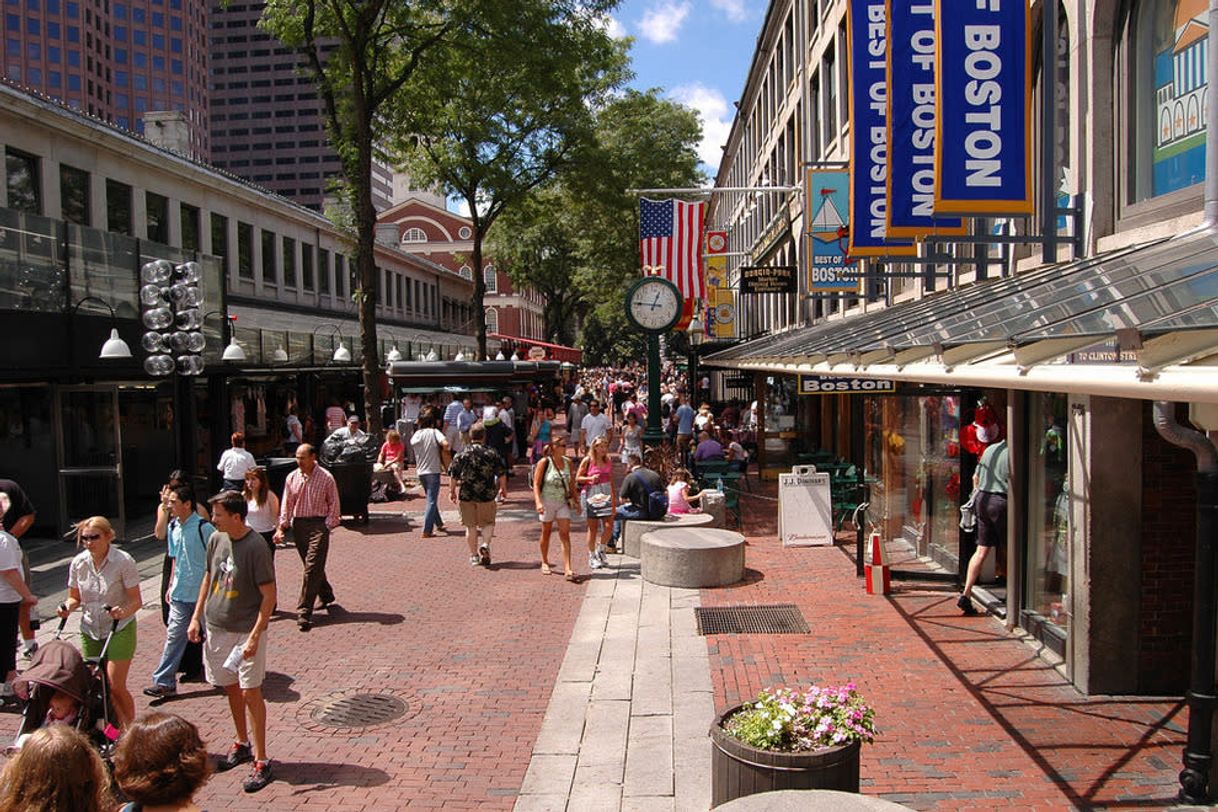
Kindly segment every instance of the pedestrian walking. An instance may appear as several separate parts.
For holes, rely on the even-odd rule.
[[[411,442],[416,461],[416,472],[423,487],[426,497],[426,506],[424,512],[423,529],[421,534],[422,538],[433,538],[436,530],[442,533],[446,532],[438,506],[438,500],[441,482],[441,474],[444,469],[443,456],[450,452],[450,443],[437,427],[438,411],[433,409],[424,411],[420,419],[419,428],[415,431]]]
[[[336,398],[330,398],[329,405],[325,410],[324,414],[326,433],[327,436],[334,431],[345,426],[347,411],[341,406]]]
[[[21,551],[17,539],[8,531],[0,531],[0,672],[3,676],[4,683],[0,693],[11,698],[12,682],[16,676],[16,643],[19,624],[20,609],[24,606],[37,606],[37,599],[30,590],[21,569]],[[9,495],[0,490],[0,516],[6,517],[13,510]]]
[[[159,589],[162,623],[168,629],[171,604],[168,598],[172,571],[173,559],[168,553],[168,543],[169,533],[177,521],[172,515],[169,506],[169,498],[174,489],[183,485],[190,487],[189,481],[180,470],[175,469],[170,473],[166,483],[162,488],[155,516],[154,535],[158,540],[166,542],[166,550],[163,559]],[[180,660],[179,669],[183,681],[192,681],[201,678],[203,673],[202,646],[189,642]],[[205,503],[197,498],[197,494],[191,486],[191,493],[195,496],[196,514],[205,521],[210,520],[210,513]]]
[[[332,475],[318,464],[316,452],[311,444],[303,444],[295,455],[298,467],[287,476],[274,542],[281,543],[286,531],[291,529],[296,548],[304,566],[301,591],[297,607],[297,622],[300,632],[312,629],[312,616],[315,600],[320,599],[323,608],[327,608],[337,600],[325,572],[331,530],[340,525],[340,500],[336,483]],[[241,519],[244,530],[247,507],[242,499]]]
[[[502,458],[509,477],[511,477],[511,447],[513,436],[511,424],[503,418],[501,410],[492,405],[484,408],[482,420],[486,435],[486,443],[487,447],[499,453]]]
[[[154,698],[162,698],[176,694],[177,686],[176,673],[188,643],[187,632],[206,566],[205,558],[208,542],[215,531],[214,526],[196,515],[194,491],[189,486],[181,485],[169,494],[169,510],[175,521],[169,531],[168,542],[168,555],[172,560],[169,586],[165,598],[171,604],[165,642],[160,660],[152,675],[152,685],[144,689],[144,694]]]
[[[295,451],[304,440],[304,429],[300,420],[296,415],[294,406],[288,406],[285,412],[285,430],[284,453],[293,455]]]
[[[474,423],[478,421],[478,414],[474,409],[470,398],[467,397],[462,400],[462,408],[457,417],[457,422],[459,443],[454,446],[453,453],[458,453],[469,441],[469,432]]]
[[[462,412],[467,410],[462,400],[457,394],[453,394],[451,402],[447,406],[443,414],[443,425],[435,428],[442,428],[443,435],[453,453],[458,453],[461,449],[462,443],[460,433],[458,417]]]
[[[134,717],[134,701],[127,687],[127,680],[137,641],[135,616],[142,605],[139,574],[135,561],[129,554],[113,546],[114,532],[109,520],[96,515],[76,523],[78,545],[84,549],[70,563],[68,582],[68,599],[59,607],[58,615],[65,619],[78,607],[82,609],[80,642],[83,657],[100,657],[109,635],[106,669],[112,705],[119,728],[125,727]]]
[[[397,428],[407,452],[406,464],[413,464],[413,455],[410,448],[410,441],[419,419],[423,404],[421,396],[414,393],[408,393],[401,398],[401,417],[398,423]]]
[[[592,443],[597,437],[604,436],[612,442],[612,427],[611,418],[601,412],[600,401],[592,400],[589,404],[589,413],[583,417],[579,427],[580,435],[580,443],[584,447],[590,448]]]
[[[217,530],[209,541],[204,574],[188,633],[192,641],[200,641],[206,628],[204,651],[208,681],[225,692],[235,730],[235,741],[216,767],[217,771],[226,771],[253,760],[252,774],[242,783],[245,792],[255,792],[267,786],[273,776],[267,746],[265,701],[261,689],[266,672],[267,644],[265,633],[276,602],[276,585],[272,553],[262,537],[246,525],[247,505],[240,492],[226,491],[209,499]],[[316,482],[318,467],[305,474],[310,481]],[[305,490],[299,497],[306,500],[313,495]],[[300,506],[299,499],[288,507]]]
[[[0,493],[8,497],[10,506],[3,514],[2,529],[18,542],[21,570],[27,588],[32,589],[32,579],[28,555],[20,543],[21,539],[33,525],[36,518],[35,507],[19,484],[10,479],[0,479]],[[22,602],[18,616],[18,622],[25,657],[31,656],[37,648],[31,616],[32,608],[37,605]]]
[[[679,395],[677,400],[678,404],[674,414],[677,425],[677,447],[679,452],[684,453],[688,448],[693,435],[693,431],[696,413],[687,401],[687,397]]]
[[[629,411],[626,416],[622,431],[622,440],[621,459],[623,466],[628,463],[629,456],[633,454],[641,457],[643,453],[643,427],[640,423],[637,411]]]
[[[562,552],[565,578],[572,583],[577,580],[572,566],[571,555],[570,526],[573,511],[578,505],[575,488],[575,473],[570,459],[566,455],[566,437],[555,433],[541,461],[535,466],[533,474],[533,492],[536,508],[542,525],[539,543],[542,573],[549,574],[552,570],[548,558],[551,533],[557,523]]]
[[[980,576],[986,560],[995,547],[1005,541],[1007,529],[1007,496],[1009,485],[1009,458],[1007,442],[1005,438],[986,447],[979,460],[973,479],[973,486],[976,494],[975,509],[977,521],[977,547],[968,564],[965,585],[956,604],[965,615],[976,615],[977,611],[971,599],[972,590]]]
[[[475,423],[470,431],[470,444],[454,458],[449,469],[450,482],[449,497],[457,503],[462,523],[465,528],[471,566],[489,566],[491,562],[491,547],[497,511],[496,497],[505,498],[507,491],[507,470],[500,455],[485,445],[486,433],[482,423]]]
[[[566,419],[566,426],[570,436],[576,439],[576,453],[582,457],[587,453],[587,447],[583,441],[582,420],[589,412],[588,408],[579,389],[577,389],[576,395],[571,401],[567,409]],[[541,458],[539,453],[534,460],[534,464]]]
[[[263,536],[272,550],[276,547],[273,538],[277,525],[280,512],[280,501],[270,487],[267,473],[264,467],[258,466],[246,474],[245,485],[243,494],[247,502],[247,524],[254,530]]]
[[[606,547],[610,541],[612,529],[612,521],[617,505],[616,495],[613,490],[612,473],[613,464],[608,449],[608,439],[601,437],[593,442],[588,454],[581,461],[575,478],[581,492],[580,500],[587,522],[587,544],[590,569],[596,569],[607,566]]]
[[[256,461],[252,454],[245,449],[245,437],[243,433],[238,431],[231,434],[231,447],[223,452],[216,469],[221,472],[223,483],[223,489],[241,491],[244,486],[244,478],[246,473],[257,465]]]
[[[553,429],[554,409],[548,405],[537,410],[530,428],[528,440],[531,448],[531,463],[535,465],[543,455],[545,446],[549,443]]]
[[[177,715],[153,712],[136,720],[119,742],[114,752],[114,779],[120,790],[131,801],[117,812],[138,812],[154,809],[170,812],[199,812],[192,799],[212,774],[211,759],[195,725]]]

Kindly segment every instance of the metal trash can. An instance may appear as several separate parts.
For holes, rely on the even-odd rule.
[[[341,514],[352,516],[360,523],[368,523],[368,508],[371,491],[373,464],[366,462],[347,462],[345,463],[333,463],[325,466],[335,479],[339,493]]]

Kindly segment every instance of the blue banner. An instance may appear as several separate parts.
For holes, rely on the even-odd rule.
[[[934,153],[936,122],[935,87],[935,26],[934,6],[932,0],[887,0],[888,46],[888,205],[887,235],[896,238],[917,238],[932,234],[965,234],[967,229],[960,217],[934,217],[935,174]]]
[[[849,171],[843,168],[811,167],[806,170],[805,234],[809,241],[804,255],[808,257],[807,288],[812,295],[827,293],[858,293],[859,284],[857,264],[848,256],[849,214]]]
[[[1031,168],[1031,26],[1028,0],[935,0],[937,112],[935,211],[939,214],[975,215],[1029,213],[1033,212]]]
[[[887,142],[888,138],[887,103],[886,17],[885,0],[848,0],[847,10],[850,140],[850,215],[849,254],[855,256],[911,255],[917,252],[912,243],[887,240]]]

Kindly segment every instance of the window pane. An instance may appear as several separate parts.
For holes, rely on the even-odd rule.
[[[346,275],[345,266],[345,257],[337,252],[334,256],[335,270],[334,277],[335,295],[340,298],[344,297]]]
[[[230,269],[228,258],[229,254],[228,237],[228,218],[213,212],[210,216],[211,232],[211,253],[221,259],[221,271],[226,276]]]
[[[42,207],[38,158],[34,156],[9,149],[6,152],[6,165],[8,200],[8,208],[31,214],[42,214]]]
[[[275,258],[276,241],[274,233],[263,230],[261,234],[262,260],[262,278],[264,284],[277,284],[278,279]]]
[[[1068,484],[1067,417],[1068,404],[1065,394],[1034,393],[1029,396],[1031,409],[1030,430],[1041,435],[1032,434],[1030,438],[1035,445],[1029,455],[1028,522],[1027,526],[1029,553],[1027,564],[1028,590],[1026,607],[1064,630],[1068,620],[1064,597],[1068,590],[1068,565],[1070,501]]]
[[[313,247],[305,243],[301,243],[301,262],[303,289],[307,291],[311,291],[315,288],[314,281],[314,261]]]
[[[90,221],[89,173],[61,163],[60,172],[61,216],[64,220],[71,223],[88,226]]]
[[[133,235],[132,218],[132,187],[114,180],[106,179],[106,192],[108,231],[126,235]]]
[[[330,282],[330,255],[328,250],[324,249],[319,249],[318,275],[319,291],[325,294],[329,294],[331,289]]]
[[[296,287],[297,282],[296,275],[295,240],[285,237],[283,239],[283,253],[284,285],[288,287]]]
[[[238,247],[238,273],[239,277],[252,280],[254,276],[252,254],[253,226],[239,221],[237,225]]]
[[[146,205],[147,239],[163,244],[168,244],[169,240],[168,207],[168,199],[153,192],[146,192]]]
[[[191,251],[198,251],[200,246],[199,235],[199,208],[182,203],[180,207],[181,244],[183,249]]]

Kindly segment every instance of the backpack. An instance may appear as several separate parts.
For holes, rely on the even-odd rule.
[[[639,483],[643,488],[646,495],[646,504],[644,508],[646,520],[659,520],[664,518],[668,512],[669,502],[665,489],[653,489],[649,488],[643,478],[639,477]]]

